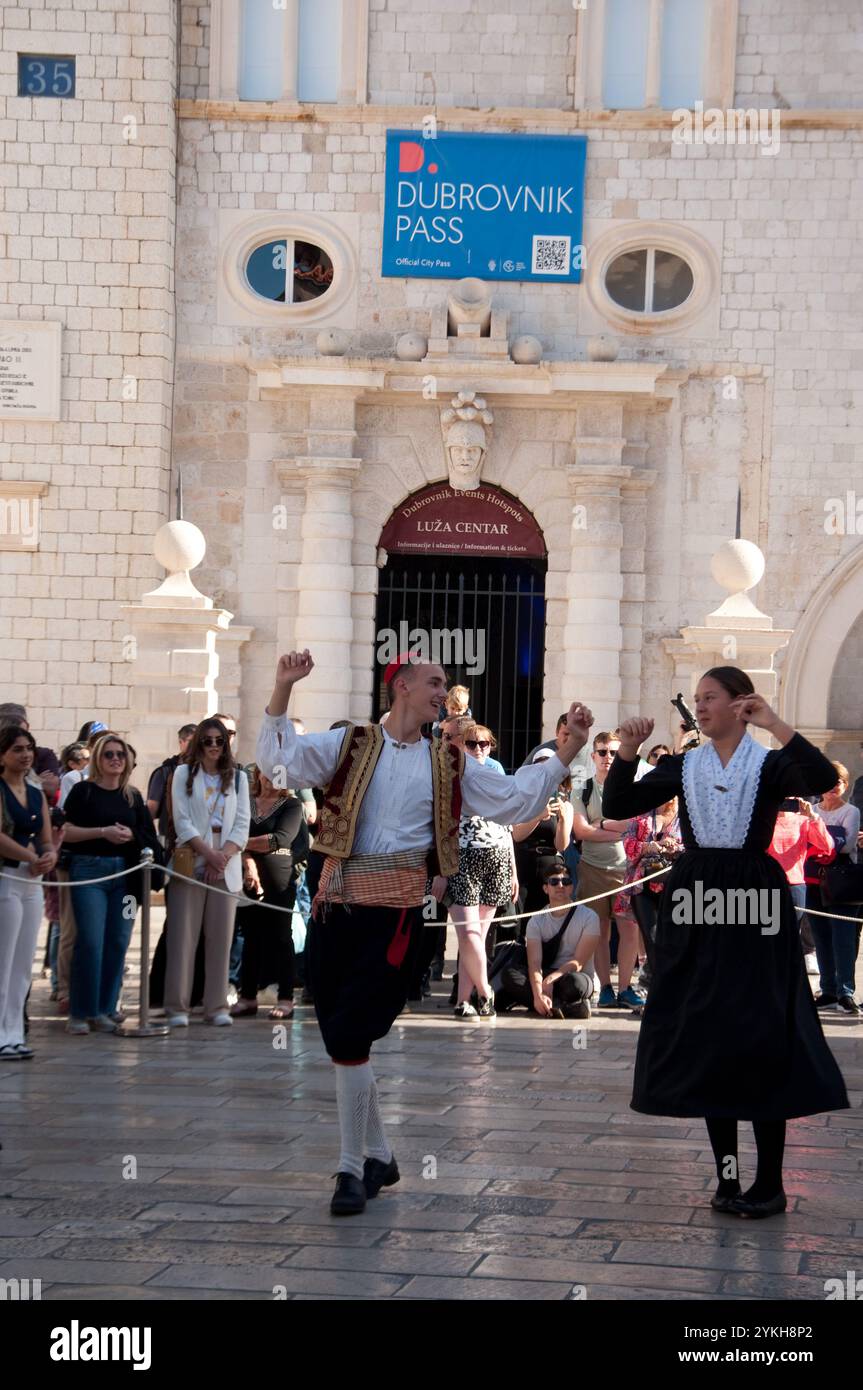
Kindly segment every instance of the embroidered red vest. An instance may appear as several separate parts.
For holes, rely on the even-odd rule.
[[[384,745],[384,735],[380,725],[364,726],[353,725],[346,728],[335,773],[325,791],[314,847],[335,858],[348,858],[352,852],[359,811]],[[459,858],[458,832],[461,809],[461,776],[464,766],[464,754],[441,739],[432,738],[429,742],[433,791],[434,862],[430,867],[430,872],[449,876],[457,871]]]

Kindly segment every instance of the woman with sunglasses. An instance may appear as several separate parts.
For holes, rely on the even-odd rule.
[[[126,741],[114,733],[104,733],[94,743],[87,779],[71,787],[65,805],[65,847],[69,852],[69,884],[76,930],[71,963],[69,1033],[83,1035],[92,1031],[117,1032],[121,1019],[117,1012],[126,955],[134,923],[123,909],[134,888],[130,876],[113,877],[136,862],[141,848],[150,844],[151,821],[140,793],[129,784],[134,761]],[[107,879],[104,883],[88,883],[84,880]]]
[[[191,876],[173,876],[168,900],[165,1008],[169,1027],[188,1027],[196,948],[203,928],[205,943],[204,1013],[206,1021],[219,1027],[232,1025],[227,999],[230,954],[236,909],[243,886],[242,852],[248,840],[250,821],[249,779],[233,760],[227,730],[219,719],[210,717],[199,723],[184,758],[173,773],[170,790],[173,831],[176,842],[172,866],[179,873],[178,851],[187,847],[192,851]],[[222,891],[207,891],[208,886]]]
[[[435,879],[436,897],[445,884],[451,900],[450,915],[455,926],[459,947],[458,994],[454,1014],[458,1019],[473,1018],[489,1019],[495,1017],[494,994],[488,981],[486,938],[497,908],[513,903],[518,892],[511,828],[476,816],[461,816],[459,826],[459,867],[457,873],[446,880]],[[488,727],[472,722],[461,725],[457,733],[450,732],[450,741],[484,765],[497,743]]]
[[[24,1006],[30,984],[34,954],[42,915],[42,875],[50,871],[56,862],[48,804],[42,787],[27,781],[36,755],[36,742],[27,730],[8,725],[0,734],[0,868],[5,876],[0,879],[0,1060],[18,1061],[32,1058],[33,1050],[24,1043]]]

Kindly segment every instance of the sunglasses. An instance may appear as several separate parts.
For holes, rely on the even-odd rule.
[[[616,750],[610,750],[608,747],[603,749],[599,749],[593,750],[596,756],[613,758],[616,754]]]
[[[126,760],[126,753],[121,750],[105,750],[102,755],[103,759],[118,760]]]
[[[226,741],[221,737],[206,737],[201,740],[202,746],[207,747],[224,747]]]
[[[465,747],[472,750],[479,749],[487,749],[491,746],[490,741],[484,740],[475,740],[465,739]]]
[[[565,877],[553,877],[546,880],[546,884],[549,886],[571,886],[572,882],[571,878]]]

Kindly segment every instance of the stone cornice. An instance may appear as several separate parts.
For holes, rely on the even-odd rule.
[[[304,356],[247,363],[261,390],[279,390],[289,385],[323,389],[344,388],[358,393],[388,394],[394,397],[419,396],[424,399],[445,399],[463,387],[466,382],[487,394],[513,397],[516,404],[528,396],[530,405],[561,404],[564,396],[616,397],[657,394],[657,384],[668,368],[663,363],[552,361],[533,366],[482,359],[427,359],[412,364],[390,359],[353,357],[341,359]],[[428,382],[433,381],[436,397],[428,397]]]
[[[572,130],[671,131],[676,123],[673,110],[576,110],[537,108],[477,108],[406,105],[224,101],[180,99],[174,104],[179,118],[188,120],[294,124],[304,126],[341,124],[368,126],[419,128],[422,117],[433,113],[441,127],[504,127],[514,132],[550,127]],[[863,129],[863,109],[783,109],[740,101],[733,109],[781,109],[781,127],[789,129],[842,130]]]

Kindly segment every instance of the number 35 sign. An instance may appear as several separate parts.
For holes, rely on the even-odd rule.
[[[22,96],[62,98],[75,96],[75,58],[50,55],[19,54],[18,75],[18,95]]]

